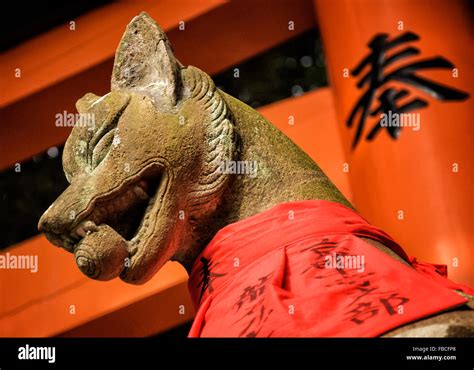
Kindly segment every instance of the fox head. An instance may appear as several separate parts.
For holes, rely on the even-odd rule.
[[[108,280],[118,276],[128,283],[144,283],[166,262],[198,238],[194,230],[197,223],[214,212],[228,183],[228,175],[219,170],[221,163],[232,160],[236,151],[236,137],[230,112],[221,94],[207,74],[192,66],[184,67],[174,56],[166,35],[145,12],[131,20],[116,52],[111,82],[111,92],[101,97],[88,93],[76,103],[77,111],[95,124],[76,124],[64,146],[63,169],[70,185],[40,218],[38,229],[44,232],[50,242],[73,253],[78,266],[87,276],[100,280]]]

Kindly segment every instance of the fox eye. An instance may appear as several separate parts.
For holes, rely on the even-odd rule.
[[[110,150],[114,137],[116,129],[114,128],[102,136],[95,146],[93,150],[92,157],[92,168],[96,168],[105,158]]]
[[[109,152],[110,152],[120,119],[128,104],[128,100],[120,109],[111,114],[110,113],[95,132],[87,145],[90,147],[88,164],[89,162],[93,171],[105,158]]]

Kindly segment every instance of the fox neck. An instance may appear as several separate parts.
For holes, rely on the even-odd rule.
[[[189,272],[195,260],[216,233],[226,225],[239,221],[266,210],[282,202],[309,200],[325,200],[337,202],[349,207],[353,207],[324,174],[314,161],[274,126],[263,118],[260,114],[245,104],[227,94],[220,92],[232,114],[233,121],[238,139],[238,149],[233,162],[223,164],[222,169],[228,171],[229,182],[216,211],[205,219],[200,219],[193,231],[194,237],[187,247],[181,250],[173,259],[181,263]]]

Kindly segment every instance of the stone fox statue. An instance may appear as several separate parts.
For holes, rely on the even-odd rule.
[[[88,93],[76,103],[77,110],[94,122],[78,122],[66,142],[63,157],[63,169],[70,185],[40,218],[39,227],[51,243],[73,253],[79,269],[90,278],[104,280],[120,277],[125,283],[144,284],[169,260],[179,261],[190,273],[189,288],[198,310],[190,336],[464,336],[473,334],[474,321],[470,305],[471,289],[447,280],[439,267],[411,260],[389,236],[360,217],[310,157],[252,108],[218,89],[207,74],[193,66],[184,67],[174,56],[166,35],[146,13],[142,13],[129,24],[117,50],[111,80],[111,92],[101,97]],[[237,174],[230,169],[241,163],[256,164],[253,174]]]

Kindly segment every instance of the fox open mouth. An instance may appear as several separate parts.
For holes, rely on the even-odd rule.
[[[62,242],[62,246],[69,251],[73,252],[83,239],[87,236],[97,231],[99,225],[107,225],[120,235],[130,246],[129,251],[130,255],[135,254],[136,250],[133,246],[134,238],[142,231],[148,227],[148,220],[152,213],[158,212],[159,208],[154,210],[154,206],[158,201],[161,205],[162,197],[162,193],[159,197],[159,191],[162,179],[162,171],[155,166],[144,171],[141,175],[125,184],[119,189],[110,194],[95,201],[82,214],[78,215],[77,220],[70,229],[69,234],[62,234],[60,237]]]

